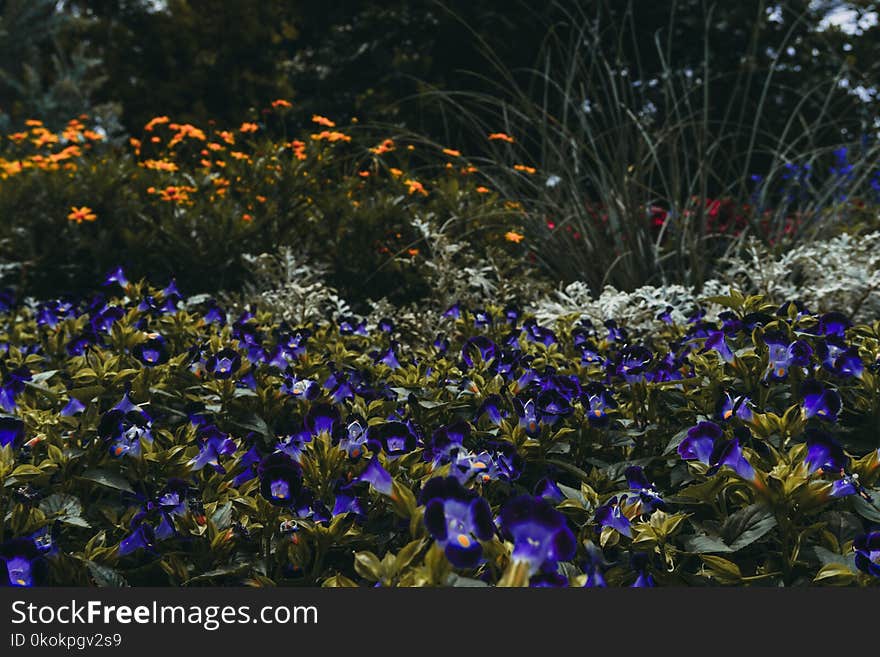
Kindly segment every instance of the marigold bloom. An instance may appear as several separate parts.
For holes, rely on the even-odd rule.
[[[341,141],[346,142],[351,142],[351,137],[343,133],[336,131],[321,131],[323,132],[311,134],[311,139],[318,141],[325,140],[331,142]]]
[[[26,132],[19,132],[6,135],[10,140],[16,143],[23,141],[28,138],[29,134]]]
[[[139,165],[149,169],[162,171],[173,172],[178,170],[178,165],[173,162],[165,160],[157,160],[149,159],[151,160],[146,160]]]
[[[441,150],[445,154],[452,157],[460,157],[461,155],[460,151],[453,149],[445,148]]]
[[[358,172],[358,176],[362,178],[368,178],[370,175],[370,171],[366,170],[363,170]]]
[[[529,174],[533,174],[536,172],[536,168],[521,164],[515,164],[513,167],[515,170]]]
[[[287,144],[293,151],[295,157],[299,160],[305,160],[307,157],[305,150],[306,146],[305,142],[299,140],[295,140]]]
[[[256,132],[259,128],[256,123],[249,122],[245,122],[240,125],[239,131],[243,133],[249,133]]]
[[[216,133],[220,138],[228,144],[232,146],[235,142],[235,138],[233,133],[229,131],[220,131]]]
[[[403,171],[399,169],[393,167],[389,169],[389,172],[393,175],[391,176],[397,177],[401,176],[403,173]]]
[[[244,213],[242,216],[242,220],[246,222],[250,222],[253,218],[252,215],[248,214],[249,213]]]
[[[274,108],[288,108],[292,107],[292,103],[284,99],[277,99],[271,102],[271,106]]]
[[[389,138],[384,140],[377,146],[369,149],[373,154],[379,155],[395,150],[395,142]]]
[[[411,195],[417,193],[427,197],[428,193],[421,182],[412,179],[408,179],[404,181],[408,188],[408,193]]]
[[[478,186],[475,191],[478,193],[483,194],[490,193],[490,189],[484,186]]]
[[[90,207],[84,206],[78,208],[74,206],[71,210],[67,217],[69,221],[75,221],[78,225],[84,221],[92,222],[95,221],[97,217]]]
[[[504,236],[506,240],[515,243],[520,243],[524,239],[524,235],[517,233],[513,231],[508,231]]]
[[[418,255],[419,253],[419,249],[417,248],[409,248],[407,252],[410,256],[414,257]]]
[[[39,120],[33,119],[28,119],[24,122],[26,126],[31,127],[38,127],[43,126],[43,122]]]
[[[335,122],[326,117],[320,115],[314,114],[311,119],[316,124],[331,128],[336,126]]]
[[[514,138],[504,133],[500,132],[495,132],[497,133],[492,133],[488,135],[488,140],[497,140],[504,141],[508,143],[513,143],[515,142]]]
[[[165,124],[170,122],[169,116],[160,116],[152,118],[144,127],[144,131],[152,131],[156,125]]]

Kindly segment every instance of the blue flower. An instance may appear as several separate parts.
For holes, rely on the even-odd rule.
[[[806,341],[798,340],[791,342],[783,335],[777,332],[768,333],[764,337],[764,341],[768,349],[768,367],[763,379],[774,381],[781,381],[786,379],[791,367],[806,367],[810,362],[813,350]]]
[[[492,362],[496,356],[498,349],[497,345],[490,339],[481,335],[469,338],[464,344],[461,351],[461,358],[467,368],[474,367],[474,359],[477,354],[483,363],[488,364]]]
[[[683,460],[696,460],[707,465],[711,465],[711,459],[716,443],[723,435],[721,427],[714,423],[704,421],[689,429],[686,436],[678,446],[677,451]]]
[[[857,536],[852,544],[856,552],[855,559],[855,564],[858,569],[874,577],[880,578],[880,531],[873,531]]]
[[[605,387],[598,383],[593,382],[586,387],[582,402],[585,408],[587,419],[591,426],[601,427],[608,424],[608,417],[607,413],[609,409],[615,409],[617,405],[610,393]]]
[[[13,587],[33,587],[43,569],[43,564],[39,549],[32,538],[14,538],[0,545],[0,559],[4,562],[5,566],[7,585]]]
[[[527,495],[523,495],[508,500],[503,507],[500,516],[502,530],[514,542],[512,560],[528,564],[530,576],[542,572],[555,572],[558,562],[571,560],[575,554],[577,540],[567,524],[565,516],[544,499]]]
[[[136,457],[140,455],[142,439],[152,443],[151,419],[141,408],[130,401],[126,392],[119,403],[104,414],[101,419],[98,426],[98,436],[110,443],[109,449],[112,456],[119,457],[128,454]]]
[[[361,457],[366,449],[367,437],[367,432],[360,420],[355,419],[348,424],[346,428],[345,433],[340,439],[338,444],[339,448],[347,452],[349,457],[353,459],[357,459]]]
[[[170,357],[166,343],[163,337],[157,333],[150,333],[146,340],[136,345],[132,351],[133,355],[142,363],[147,366],[152,367],[166,363]]]
[[[841,397],[837,391],[814,379],[804,381],[801,391],[803,397],[802,408],[804,418],[809,419],[815,417],[835,423],[842,407]]]
[[[625,501],[626,497],[619,498],[615,495],[604,504],[597,508],[594,519],[600,530],[605,527],[609,527],[615,530],[624,536],[631,537],[632,533],[630,519],[622,513],[621,504]]]
[[[734,359],[734,354],[727,342],[724,332],[720,331],[714,331],[705,340],[704,347],[701,353],[709,351],[714,351],[719,354],[722,360],[727,363],[732,363]]]
[[[456,568],[473,568],[481,562],[483,549],[479,541],[489,540],[494,534],[494,527],[491,510],[487,501],[472,491],[465,489],[453,476],[444,478],[433,478],[426,483],[420,494],[419,501],[425,505],[424,522],[431,536],[444,551],[447,558]]]
[[[627,497],[638,501],[640,507],[639,512],[645,514],[651,514],[655,509],[666,510],[666,504],[660,495],[655,485],[651,482],[649,482],[642,467],[638,466],[629,466],[625,471],[625,476],[629,489],[637,495]]]
[[[393,493],[393,483],[391,475],[381,464],[379,460],[378,455],[374,455],[362,472],[356,479],[357,482],[366,482],[375,490],[380,493],[389,496]]]
[[[103,284],[106,286],[115,283],[122,287],[124,289],[129,286],[129,282],[126,277],[121,266],[107,273]]]
[[[240,354],[236,350],[229,348],[224,348],[209,357],[206,364],[207,371],[212,374],[218,379],[227,379],[233,376],[236,371],[240,368],[242,359]]]
[[[295,503],[302,490],[302,467],[286,454],[276,452],[265,457],[260,463],[257,470],[260,481],[260,492],[265,499],[275,506],[289,506]]]
[[[25,429],[23,421],[18,418],[10,416],[0,416],[0,447],[5,447],[10,445],[14,448],[19,447],[23,441],[25,436]]]
[[[807,450],[804,460],[809,473],[821,472],[842,472],[847,467],[849,460],[840,444],[829,433],[819,430],[812,430],[807,434],[806,441]]]
[[[417,437],[406,423],[398,421],[389,421],[369,427],[367,445],[374,452],[384,451],[385,454],[393,458],[413,451],[417,444]]]
[[[220,457],[233,455],[236,450],[236,443],[214,425],[201,426],[198,432],[199,454],[189,461],[188,466],[194,471],[198,471],[209,465],[218,473],[225,474],[226,470],[220,463]]]
[[[730,420],[734,415],[738,418],[746,422],[750,422],[753,418],[753,413],[751,407],[751,400],[747,397],[743,395],[733,396],[729,391],[725,391],[716,404],[716,413],[719,419],[724,420]]]
[[[631,566],[637,576],[635,582],[630,586],[633,588],[648,588],[657,586],[654,580],[648,569],[650,564],[650,559],[648,553],[639,552],[631,554]]]

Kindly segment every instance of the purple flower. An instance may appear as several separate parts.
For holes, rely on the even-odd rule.
[[[419,501],[425,505],[424,521],[429,533],[443,550],[447,558],[456,568],[473,568],[480,563],[482,556],[482,545],[478,542],[488,540],[495,534],[491,510],[487,501],[474,492],[464,488],[453,476],[444,478],[433,478],[426,483],[420,494]]]
[[[880,578],[880,531],[873,531],[868,533],[857,536],[854,541],[853,546],[856,552],[855,559],[855,564],[858,569],[874,577]]]
[[[461,351],[461,358],[467,368],[474,368],[475,356],[478,356],[483,363],[487,364],[494,360],[498,351],[497,345],[490,339],[481,335],[469,338],[464,344]]]
[[[151,419],[141,408],[130,401],[126,392],[119,403],[112,408],[103,415],[98,426],[98,436],[110,443],[109,448],[111,454],[117,458],[127,454],[137,457],[141,451],[141,439],[152,442]]]
[[[35,583],[42,570],[42,561],[39,550],[33,538],[14,538],[0,545],[0,559],[5,563],[6,585],[13,587],[32,587]]]
[[[567,525],[565,516],[544,499],[525,495],[508,500],[502,509],[500,518],[502,530],[514,543],[512,556],[513,560],[528,563],[530,576],[542,572],[554,572],[558,562],[571,560],[575,556],[576,544],[575,536]]]
[[[806,441],[807,451],[804,461],[808,468],[809,473],[836,472],[842,472],[847,467],[849,460],[840,444],[829,433],[819,430],[811,430],[807,435]]]
[[[617,405],[610,393],[605,387],[598,383],[593,382],[587,386],[583,398],[582,402],[585,408],[588,421],[591,426],[601,427],[607,425],[608,421],[607,411],[616,407]]]
[[[711,459],[716,443],[723,435],[722,429],[716,423],[704,421],[689,429],[685,438],[679,445],[677,451],[683,460],[696,460],[707,465],[711,465]]]
[[[753,413],[751,409],[751,401],[748,397],[741,395],[734,397],[730,392],[725,391],[716,405],[716,413],[719,419],[726,420],[730,420],[734,415],[738,418],[746,422],[750,422],[753,417]]]
[[[734,354],[729,345],[727,344],[725,334],[721,331],[715,331],[708,336],[705,340],[704,347],[701,353],[709,351],[714,351],[719,354],[722,360],[727,363],[733,362],[734,358]]]
[[[220,457],[233,455],[236,450],[236,443],[214,425],[208,425],[200,428],[198,432],[199,453],[187,463],[193,471],[198,471],[209,465],[218,473],[225,474],[226,470],[220,463]]]
[[[778,332],[768,332],[764,337],[764,341],[768,348],[768,368],[764,376],[765,380],[778,381],[785,380],[791,367],[804,367],[809,364],[812,356],[812,349],[806,341],[798,340],[790,343],[785,336]]]
[[[815,417],[835,423],[842,407],[841,397],[837,391],[814,379],[804,381],[801,391],[803,396],[802,408],[804,417],[807,419]]]
[[[218,379],[228,379],[241,367],[241,356],[237,351],[231,348],[224,348],[209,357],[206,364],[206,369]]]
[[[369,427],[367,445],[374,452],[384,451],[390,457],[397,457],[412,451],[416,448],[417,438],[406,423],[395,421],[390,421]]]
[[[302,490],[302,470],[299,464],[286,454],[276,452],[265,457],[260,463],[257,470],[260,481],[260,491],[264,498],[275,506],[289,506],[295,503]]]
[[[389,496],[393,493],[393,483],[391,475],[388,472],[381,464],[376,454],[368,463],[360,475],[356,479],[357,482],[366,482],[375,490],[380,493]]]
[[[600,529],[605,527],[609,527],[617,531],[624,536],[631,537],[632,533],[630,519],[622,513],[621,505],[625,500],[625,496],[619,499],[616,495],[608,500],[605,504],[597,508],[594,519]]]
[[[132,351],[133,355],[143,364],[150,367],[166,363],[170,357],[166,343],[163,337],[157,333],[150,333],[146,340],[136,345]]]

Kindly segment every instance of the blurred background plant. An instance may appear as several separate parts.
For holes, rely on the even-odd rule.
[[[346,2],[226,0],[0,0],[0,176],[0,247],[3,282],[35,295],[82,291],[117,262],[157,280],[174,276],[191,292],[268,291],[245,255],[285,259],[288,247],[356,312],[369,313],[376,303],[442,305],[477,293],[505,298],[578,282],[596,300],[610,286],[619,293],[679,284],[698,294],[707,282],[722,280],[726,264],[759,251],[773,262],[793,248],[822,243],[840,234],[866,234],[876,227],[880,187],[878,124],[877,1],[671,0],[653,3],[559,0],[550,3],[438,1]]]

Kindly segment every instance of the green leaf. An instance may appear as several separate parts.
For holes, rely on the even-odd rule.
[[[759,504],[754,504],[740,510],[728,517],[721,529],[721,534],[725,541],[730,547],[732,551],[737,551],[753,543],[765,535],[778,524],[772,511]]]
[[[707,555],[700,555],[700,557],[709,571],[709,576],[723,584],[738,584],[742,579],[742,574],[738,565],[731,561],[722,557]]]
[[[852,583],[856,580],[856,575],[846,564],[830,563],[822,567],[813,580],[814,583],[833,586],[844,586]]]
[[[117,571],[107,566],[101,565],[90,560],[85,562],[93,581],[97,587],[113,588],[128,587],[129,585],[125,578]]]
[[[80,475],[81,478],[92,481],[107,487],[112,488],[134,494],[135,492],[128,481],[120,474],[100,469],[88,469]]]
[[[380,580],[382,576],[382,570],[381,563],[376,555],[371,552],[366,551],[355,553],[355,557],[354,566],[357,573],[366,579],[374,582]]]
[[[82,506],[78,498],[71,495],[60,493],[56,493],[46,498],[40,503],[39,508],[50,518],[54,518],[66,524],[87,528],[91,526],[82,516]]]
[[[880,523],[880,509],[875,504],[864,499],[859,495],[853,495],[851,497],[854,510],[862,517],[872,522]],[[880,491],[875,489],[868,492],[873,499],[877,499],[877,495],[880,495]]]

